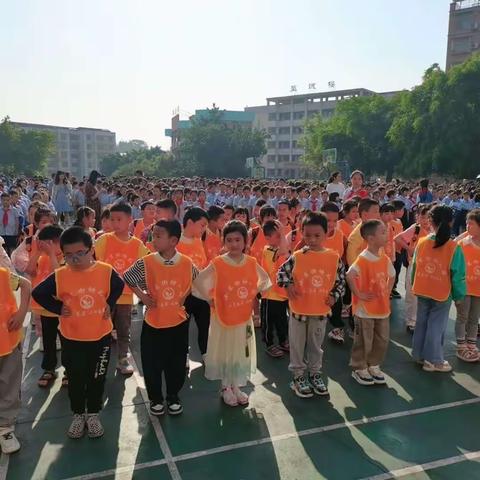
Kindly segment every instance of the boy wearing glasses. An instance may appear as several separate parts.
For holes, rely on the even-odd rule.
[[[110,313],[122,293],[124,285],[123,281],[111,266],[94,260],[91,236],[80,227],[71,227],[63,232],[60,238],[60,246],[63,253],[66,265],[57,269],[33,290],[32,295],[35,301],[43,308],[59,317],[59,328],[62,344],[62,361],[69,379],[68,390],[73,417],[68,433],[69,438],[82,438],[86,427],[90,438],[103,436],[104,430],[98,416],[102,403],[105,381],[110,355],[111,332],[113,327]]]

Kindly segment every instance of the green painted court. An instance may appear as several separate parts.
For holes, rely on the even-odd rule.
[[[299,399],[289,389],[288,358],[273,359],[264,354],[257,334],[258,370],[248,389],[251,393],[249,407],[233,408],[223,405],[218,394],[219,385],[204,378],[198,351],[192,346],[190,375],[181,394],[185,411],[180,417],[149,418],[139,356],[140,317],[135,317],[132,329],[132,353],[139,370],[129,379],[115,373],[112,360],[106,388],[105,406],[101,416],[106,431],[104,438],[72,440],[65,435],[71,419],[66,391],[61,389],[59,378],[51,390],[40,390],[36,384],[40,371],[41,356],[35,334],[27,336],[25,352],[25,376],[23,390],[23,407],[16,431],[23,448],[9,459],[2,455],[0,463],[0,479],[16,480],[39,479],[182,479],[186,480],[261,479],[386,479],[390,478],[427,479],[480,478],[480,436],[477,429],[480,416],[480,364],[470,365],[456,361],[452,319],[446,342],[447,357],[454,367],[453,374],[425,373],[410,358],[411,336],[403,329],[403,300],[395,300],[393,306],[391,342],[384,370],[388,377],[388,386],[362,387],[351,378],[348,363],[351,339],[342,347],[325,341],[324,373],[330,392],[330,398]]]

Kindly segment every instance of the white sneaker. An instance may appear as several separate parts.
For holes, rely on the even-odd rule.
[[[224,403],[228,405],[233,407],[238,405],[238,400],[231,387],[224,387],[221,392]]]
[[[374,380],[370,373],[369,373],[368,369],[365,369],[361,370],[354,370],[352,373],[352,377],[360,384],[366,386],[370,386],[375,384]]]
[[[130,375],[134,373],[134,369],[132,365],[130,363],[127,356],[123,358],[119,359],[117,363],[117,370],[119,370],[121,374],[126,375]]]
[[[375,384],[386,384],[385,376],[379,367],[380,366],[371,366],[367,369],[372,377]]]
[[[0,429],[0,442],[1,452],[5,454],[11,454],[16,452],[20,450],[20,444],[18,440],[15,435],[14,431],[10,428],[6,429]]]
[[[239,387],[237,386],[232,386],[232,391],[236,398],[239,405],[247,405],[249,402],[249,397],[245,392],[241,391]]]
[[[423,364],[423,370],[429,372],[440,372],[447,373],[452,371],[452,368],[448,361],[445,361],[441,364],[434,364],[425,360]]]
[[[104,429],[100,421],[98,414],[87,414],[85,423],[88,431],[88,438],[96,438],[100,437],[104,435]]]
[[[333,328],[328,334],[328,338],[336,342],[341,343],[343,344],[345,339],[344,336],[344,330],[340,328]]]
[[[73,439],[77,439],[81,438],[84,434],[85,428],[85,414],[74,414],[72,421],[67,433],[68,436]]]

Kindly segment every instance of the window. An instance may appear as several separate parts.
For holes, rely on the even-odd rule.
[[[267,144],[267,148],[272,149],[276,148],[276,142],[274,141],[268,141]]]
[[[330,118],[334,113],[334,109],[325,109],[323,110],[322,111],[322,116],[325,118]]]
[[[290,127],[280,127],[278,131],[279,134],[290,134]]]
[[[267,177],[271,177],[270,178],[275,176],[275,169],[267,169]]]
[[[463,14],[458,17],[456,21],[456,31],[460,32],[471,31],[474,26],[474,22],[472,16]]]
[[[274,163],[276,159],[276,155],[268,155],[267,158],[268,163]]]
[[[311,110],[310,112],[309,110],[307,114],[308,118],[310,118],[318,114],[320,112],[317,110]]]
[[[289,112],[284,112],[279,114],[279,120],[281,121],[290,120],[291,118],[291,113]]]
[[[296,126],[292,127],[292,133],[295,134],[302,134],[303,132],[303,128],[301,127],[294,127]]]
[[[297,140],[293,140],[291,144],[292,149],[293,148],[297,148]]]
[[[276,113],[269,113],[268,118],[269,121],[276,121],[277,117]]]
[[[294,112],[293,115],[293,119],[295,120],[299,120],[304,118],[304,112],[302,111],[298,111],[300,112]]]
[[[301,155],[299,154],[295,154],[291,156],[291,161],[294,162],[299,162],[300,160]]]
[[[290,148],[290,141],[279,141],[278,143],[278,147],[282,149]]]
[[[470,37],[465,37],[467,38],[461,38],[452,40],[452,51],[455,53],[466,53],[471,51],[471,41]]]
[[[290,155],[286,154],[287,155],[283,154],[285,155],[278,155],[278,161],[281,162],[288,162],[290,158]]]
[[[268,129],[268,133],[271,134],[276,134],[277,129],[275,128],[277,127],[269,127]]]

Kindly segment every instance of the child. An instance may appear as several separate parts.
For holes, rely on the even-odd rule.
[[[84,206],[79,208],[76,213],[76,219],[73,226],[78,226],[82,228],[94,239],[96,232],[94,228],[96,221],[96,213],[92,208]]]
[[[222,243],[221,234],[225,223],[225,212],[223,208],[213,205],[208,210],[208,227],[205,233],[203,243],[208,262],[210,263],[212,259],[219,255],[222,249]]]
[[[467,214],[467,228],[468,236],[460,240],[459,244],[463,251],[466,262],[466,295],[462,302],[457,305],[457,315],[455,328],[457,343],[457,357],[466,362],[475,362],[479,360],[479,353],[476,345],[477,337],[478,323],[480,316],[480,209],[474,209]]]
[[[267,221],[262,228],[267,244],[264,248],[261,263],[262,268],[267,272],[272,283],[273,287],[267,291],[262,293],[260,314],[263,338],[266,346],[266,350],[267,354],[275,358],[280,358],[284,356],[285,352],[289,352],[288,339],[288,319],[287,315],[288,303],[286,289],[276,286],[276,274],[281,265],[287,260],[288,250],[283,228],[279,221]],[[278,340],[278,345],[274,344],[275,332]]]
[[[12,193],[3,192],[0,196],[0,216],[1,220],[0,225],[0,234],[3,238],[6,252],[10,256],[17,245],[18,238],[21,228],[21,215],[20,210],[15,207],[14,198]]]
[[[244,224],[235,220],[228,223],[223,230],[224,245],[227,253],[215,258],[209,266],[201,272],[195,281],[196,286],[203,297],[212,299],[212,319],[205,362],[205,377],[211,380],[222,380],[222,399],[228,406],[247,405],[249,396],[238,388],[244,386],[256,369],[256,349],[252,318],[252,306],[257,294],[269,288],[271,283],[266,272],[259,266],[254,258],[244,254],[247,243],[247,230]]]
[[[384,247],[384,252],[393,264],[395,261],[395,244],[394,237],[396,236],[394,226],[393,227],[395,209],[393,205],[389,203],[385,203],[380,206],[380,218],[386,227],[387,231],[387,239],[386,243]]]
[[[286,200],[279,200],[277,208],[277,213],[278,219],[283,227],[284,235],[288,235],[292,229],[290,217],[290,203]]]
[[[344,267],[337,253],[323,247],[327,231],[327,217],[321,213],[310,213],[304,219],[302,228],[303,238],[306,246],[293,254],[279,270],[277,276],[277,285],[287,288],[290,314],[289,327],[290,362],[289,369],[293,374],[292,389],[296,395],[302,398],[312,397],[314,393],[321,395],[328,395],[328,390],[322,379],[321,374],[323,353],[322,346],[325,334],[327,316],[331,313],[331,308],[345,292],[345,278]],[[304,376],[308,370],[308,381]]]
[[[465,258],[461,248],[450,238],[453,219],[453,213],[451,208],[443,205],[437,205],[432,208],[429,213],[432,228],[435,233],[420,240],[416,248],[412,262],[412,290],[418,299],[416,328],[413,337],[412,356],[418,362],[423,364],[423,370],[429,372],[450,372],[452,368],[448,361],[444,360],[443,346],[452,297],[458,308],[466,294],[465,271]]]
[[[110,209],[109,207],[105,207],[102,212],[100,222],[101,220],[101,230],[98,231],[95,236],[95,240],[98,240],[99,237],[106,233],[110,233],[112,230],[110,218]]]
[[[395,278],[395,271],[391,260],[385,253],[381,253],[388,240],[387,227],[381,220],[371,220],[363,223],[360,231],[363,239],[367,242],[367,248],[358,257],[350,267],[347,274],[347,281],[352,293],[355,331],[350,364],[353,369],[352,376],[360,385],[386,384],[385,378],[380,368],[385,356],[389,339],[390,294]]]
[[[137,238],[142,239],[142,235],[145,229],[150,229],[153,225],[155,221],[156,211],[155,204],[151,201],[147,201],[142,203],[140,207],[141,213],[141,217],[134,218],[132,226],[132,231],[133,235]]]
[[[144,378],[150,402],[150,411],[152,415],[159,416],[164,414],[165,410],[162,386],[162,372],[165,376],[167,409],[170,415],[182,414],[183,409],[178,394],[184,383],[186,374],[185,365],[187,359],[189,324],[184,305],[185,298],[190,293],[192,282],[198,272],[189,258],[177,252],[176,247],[181,236],[181,226],[177,220],[159,220],[153,228],[153,243],[157,253],[149,255],[139,260],[125,272],[124,277],[127,284],[147,307],[141,335],[141,353]]]
[[[277,219],[277,215],[275,209],[269,205],[265,205],[261,207],[259,214],[260,222],[259,226],[252,228],[250,234],[250,255],[256,258],[258,262],[261,262],[264,247],[266,246],[266,240],[261,227],[262,227],[265,222],[275,220]]]
[[[131,222],[131,208],[128,204],[121,202],[110,207],[110,216],[113,232],[102,235],[95,244],[95,258],[110,265],[121,275],[137,260],[150,252],[138,238],[130,236],[129,229]],[[128,353],[130,338],[131,315],[133,302],[133,293],[126,285],[122,295],[118,300],[117,304],[112,314],[113,321],[116,331],[118,347],[118,357],[117,368],[123,375],[131,375],[134,371],[128,360]]]
[[[0,336],[0,442],[1,453],[10,454],[20,450],[20,445],[14,433],[14,426],[21,406],[20,397],[22,378],[22,359],[21,342],[23,322],[29,307],[31,288],[29,281],[16,275],[7,269],[0,267],[0,328],[2,332]],[[20,287],[20,305],[18,309],[13,292]]]
[[[394,212],[393,219],[391,223],[391,227],[393,231],[393,238],[399,234],[404,230],[402,220],[405,215],[405,205],[403,201],[399,200],[395,200],[391,202],[394,208]],[[400,274],[404,259],[404,252],[396,246],[395,250],[394,267],[396,272],[395,283],[392,292],[392,298],[400,299],[401,297],[400,293],[397,290],[397,286]]]
[[[232,219],[233,218],[234,210],[235,210],[233,206],[230,204],[226,204],[223,208],[224,212],[225,220],[226,223]]]
[[[429,215],[430,205],[420,205],[416,211],[417,222],[399,234],[394,238],[395,242],[399,249],[405,249],[407,256],[408,266],[405,278],[405,319],[407,332],[413,334],[416,322],[417,306],[417,298],[413,293],[411,287],[411,280],[412,258],[418,241],[428,235],[430,231],[430,224]]]
[[[132,218],[134,222],[139,219],[142,218],[143,214],[141,207],[141,199],[139,195],[135,194],[131,194],[130,198],[130,202],[132,209]]]
[[[245,224],[248,230],[250,227],[250,218],[248,208],[243,207],[239,207],[235,209],[233,217],[234,220],[238,220]]]
[[[64,255],[66,266],[61,267],[36,287],[32,293],[33,298],[43,308],[59,317],[59,327],[62,344],[62,361],[69,379],[68,390],[73,417],[68,433],[69,437],[75,439],[82,438],[86,427],[90,438],[102,437],[104,430],[98,415],[103,403],[103,394],[110,353],[112,323],[110,314],[123,290],[123,281],[111,266],[94,260],[91,236],[83,228],[74,226],[65,230],[60,238],[60,246]]]

